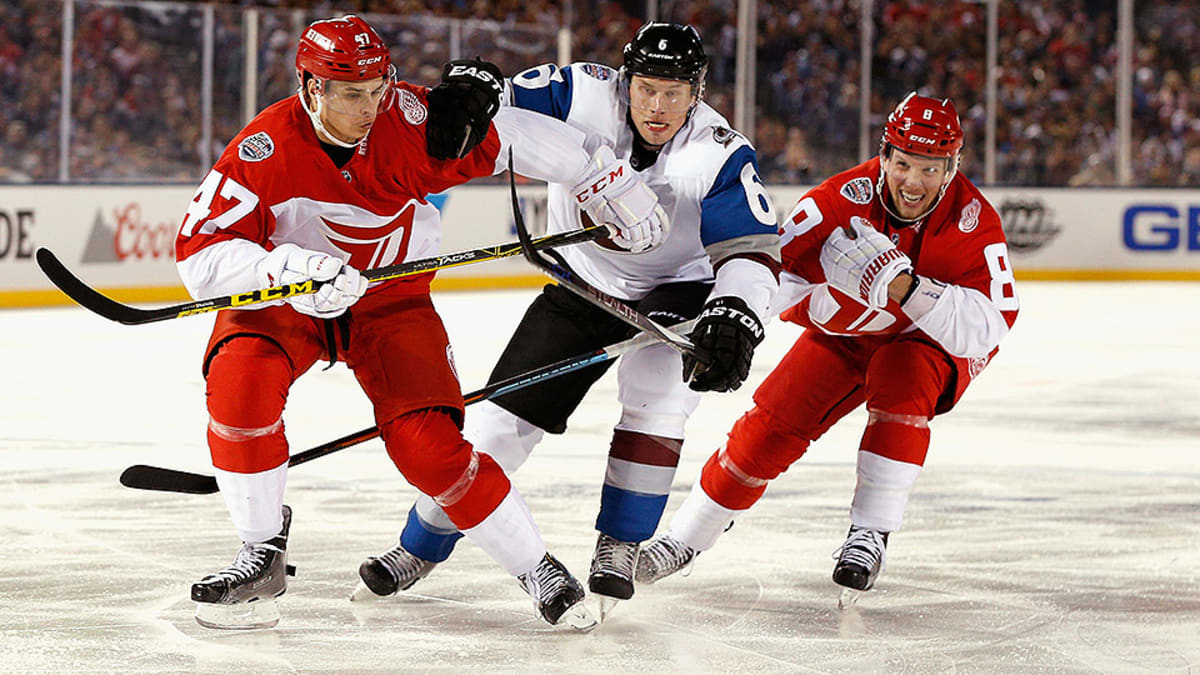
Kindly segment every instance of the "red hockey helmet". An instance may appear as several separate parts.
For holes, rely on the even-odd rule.
[[[325,80],[359,81],[391,76],[391,62],[389,49],[377,33],[362,19],[354,15],[346,15],[340,18],[316,21],[308,26],[300,40],[296,55],[297,76],[302,82],[304,71]]]
[[[883,149],[888,145],[907,153],[935,157],[956,158],[962,147],[964,136],[956,110],[949,99],[937,99],[918,95],[914,91],[905,97],[888,117],[881,140]]]

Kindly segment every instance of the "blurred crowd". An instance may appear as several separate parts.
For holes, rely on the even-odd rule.
[[[560,0],[401,0],[224,2],[213,5],[212,132],[206,136],[202,104],[203,4],[76,1],[71,79],[71,132],[67,154],[71,181],[195,181],[244,123],[245,7],[258,7],[257,89],[253,94],[258,109],[295,91],[294,45],[301,28],[313,19],[349,11],[366,14],[391,46],[402,79],[431,85],[439,79],[441,64],[454,55],[483,55],[511,74],[529,66],[558,60],[558,27],[569,22],[573,59],[619,65],[621,48],[642,22],[646,3],[639,0],[564,3]],[[1114,185],[1116,181],[1116,0],[1035,0],[1000,3],[996,174],[999,185]],[[766,183],[809,184],[859,161],[861,91],[859,0],[759,1],[755,124],[753,133]],[[980,183],[984,179],[986,32],[986,5],[962,0],[875,0],[871,20],[873,34],[868,149],[872,152],[889,109],[908,91],[953,98],[966,130],[963,171]],[[1136,0],[1132,153],[1135,185],[1200,185],[1200,41],[1200,13],[1172,0]],[[62,6],[40,0],[9,0],[0,6],[0,95],[5,101],[0,149],[0,182],[51,181],[59,178]],[[702,32],[711,60],[706,100],[733,122],[737,0],[657,0],[658,18],[691,23]]]

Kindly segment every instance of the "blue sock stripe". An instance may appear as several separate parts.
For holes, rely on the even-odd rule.
[[[602,489],[601,508],[595,525],[599,531],[619,540],[629,542],[640,542],[649,539],[656,530],[667,503],[667,495],[653,495],[623,490],[606,484]]]
[[[419,519],[415,506],[409,510],[408,518],[400,539],[401,545],[409,552],[418,557],[431,562],[443,562],[450,556],[457,541],[464,536],[459,532],[445,534],[435,532]]]

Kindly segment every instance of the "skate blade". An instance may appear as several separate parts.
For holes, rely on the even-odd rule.
[[[847,588],[843,588],[839,596],[838,605],[839,609],[845,610],[853,606],[865,592],[855,589]]]
[[[587,608],[582,600],[570,608],[566,610],[559,620],[559,624],[565,624],[574,629],[581,632],[589,632],[597,626],[598,622]]]
[[[277,603],[273,598],[259,600],[247,603],[230,604],[210,603],[197,603],[195,618],[198,624],[208,628],[226,630],[247,630],[271,628],[277,625],[280,619]]]
[[[620,599],[607,596],[600,595],[599,608],[599,622],[602,623],[609,617],[621,601]]]
[[[354,590],[349,597],[350,602],[369,602],[381,599],[386,596],[379,596],[369,589],[364,582],[359,581]]]

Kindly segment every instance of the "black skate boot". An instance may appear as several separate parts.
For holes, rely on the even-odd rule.
[[[628,600],[634,593],[633,577],[640,544],[636,542],[624,542],[602,533],[598,537],[591,565],[588,585],[591,592],[600,595],[600,621],[603,622],[619,600]]]
[[[639,583],[652,584],[670,575],[682,571],[684,577],[689,574],[695,559],[700,552],[668,534],[651,541],[641,552],[637,562],[635,578]]]
[[[523,589],[533,598],[535,610],[551,625],[558,625],[561,621],[580,631],[589,631],[598,624],[583,603],[584,593],[582,586],[556,558],[547,553],[534,569],[517,577]]]
[[[385,597],[410,588],[418,581],[428,575],[438,563],[425,560],[414,555],[405,549],[399,542],[396,546],[379,556],[368,557],[359,567],[360,582],[351,596],[351,601],[359,601],[373,597]]]
[[[263,543],[243,544],[229,567],[209,575],[192,585],[190,598],[197,603],[196,621],[209,628],[232,629],[270,628],[276,625],[280,618],[275,599],[286,591],[288,574],[294,575],[294,568],[286,564],[287,539],[291,521],[291,508],[285,504],[282,508],[283,522],[281,530],[276,536]]]
[[[889,533],[851,526],[845,543],[833,554],[837,561],[831,578],[844,589],[839,600],[839,606],[844,608],[853,604],[861,593],[870,590],[880,572],[885,569],[886,549]]]

